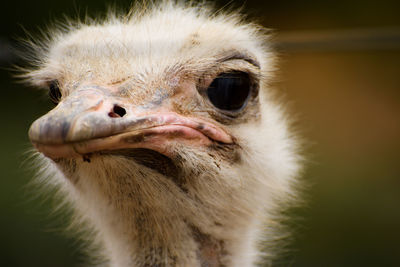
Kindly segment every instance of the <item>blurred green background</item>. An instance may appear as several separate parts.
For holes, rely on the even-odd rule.
[[[400,27],[400,5],[398,1],[353,0],[323,1],[249,1],[218,1],[218,6],[240,7],[244,4],[244,12],[264,25],[276,29],[277,49],[281,56],[280,69],[274,85],[290,103],[290,108],[297,120],[298,129],[307,141],[305,152],[308,159],[304,179],[310,186],[306,193],[307,204],[289,211],[291,218],[288,223],[295,231],[287,252],[275,262],[275,266],[400,266]],[[43,93],[16,83],[7,69],[15,60],[10,54],[8,44],[13,44],[13,38],[25,36],[23,28],[34,35],[42,28],[63,15],[89,14],[96,15],[104,11],[108,1],[89,0],[27,1],[15,0],[3,3],[0,19],[0,78],[1,90],[0,105],[2,121],[0,160],[0,266],[79,266],[86,258],[79,252],[80,244],[71,237],[62,233],[64,216],[52,216],[52,201],[44,201],[46,195],[39,196],[37,190],[27,186],[33,175],[22,163],[26,157],[23,153],[30,147],[27,137],[27,131],[31,122],[51,107]],[[128,9],[130,1],[116,1],[117,6]]]

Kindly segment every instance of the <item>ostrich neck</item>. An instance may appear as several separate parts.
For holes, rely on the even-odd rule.
[[[129,219],[119,222],[119,229],[110,233],[110,235],[104,237],[105,244],[112,244],[109,248],[114,256],[111,260],[111,266],[205,266],[210,267],[225,266],[223,263],[223,257],[227,254],[225,250],[225,241],[214,237],[209,234],[204,233],[190,222],[185,220],[167,212],[157,211],[150,208],[147,215],[143,208],[133,214],[132,220]],[[149,212],[156,212],[156,216]]]
[[[111,266],[123,267],[128,266],[188,266],[199,267],[230,266],[234,260],[232,256],[234,253],[229,248],[238,247],[243,240],[228,237],[227,231],[237,231],[232,219],[220,209],[210,214],[214,207],[202,204],[203,200],[193,197],[186,191],[181,189],[172,181],[163,176],[141,171],[135,172],[135,177],[127,175],[104,175],[92,174],[88,177],[79,178],[78,188],[83,198],[88,204],[87,210],[92,210],[89,214],[85,215],[98,231]]]

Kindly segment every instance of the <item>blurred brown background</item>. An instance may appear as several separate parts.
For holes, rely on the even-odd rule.
[[[286,252],[275,262],[275,266],[400,266],[400,58],[400,4],[395,0],[311,1],[219,1],[218,6],[240,7],[244,4],[244,12],[265,26],[276,29],[276,47],[281,57],[280,71],[275,84],[289,104],[292,114],[296,117],[299,130],[308,142],[305,152],[308,159],[308,165],[303,178],[311,186],[307,193],[307,205],[288,211],[291,216],[288,224],[295,232]],[[14,0],[3,4],[0,19],[0,78],[1,92],[0,105],[2,121],[0,160],[0,266],[80,266],[83,256],[79,251],[80,244],[71,237],[60,234],[65,216],[51,216],[51,201],[42,201],[47,197],[26,186],[32,177],[32,172],[23,167],[24,152],[29,146],[27,131],[31,122],[50,108],[44,93],[17,84],[8,70],[11,63],[17,62],[8,47],[15,45],[13,38],[25,36],[23,28],[33,34],[64,14],[72,15],[88,13],[94,15],[103,12],[108,1],[87,0],[83,1],[30,1]],[[129,5],[129,1],[116,1],[118,6],[126,9]]]

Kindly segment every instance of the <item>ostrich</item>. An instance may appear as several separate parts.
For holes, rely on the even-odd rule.
[[[272,244],[264,254],[259,248],[279,238],[277,223],[280,208],[295,199],[295,181],[300,167],[296,141],[289,130],[287,117],[273,96],[268,84],[273,74],[275,57],[269,46],[269,37],[261,27],[244,21],[239,14],[217,14],[202,6],[165,1],[141,10],[137,7],[126,16],[111,15],[101,21],[70,23],[67,30],[52,31],[46,41],[36,42],[35,66],[24,74],[30,83],[47,90],[56,107],[30,125],[29,137],[36,151],[40,175],[46,183],[56,185],[73,207],[77,218],[90,228],[93,241],[99,249],[103,265],[112,266],[253,266],[262,258],[270,259],[276,249]]]

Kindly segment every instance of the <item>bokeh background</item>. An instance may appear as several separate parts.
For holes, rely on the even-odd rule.
[[[281,59],[278,76],[274,84],[280,93],[290,104],[290,110],[297,120],[297,128],[307,142],[305,149],[307,165],[303,178],[308,185],[305,205],[287,211],[290,217],[287,223],[295,231],[286,252],[275,262],[274,266],[400,266],[400,32],[400,4],[395,0],[379,0],[271,1],[249,1],[219,1],[216,6],[241,7],[253,19],[268,27],[276,29],[275,45]],[[9,49],[15,45],[14,39],[25,35],[24,30],[35,35],[53,20],[62,16],[88,13],[92,15],[101,14],[106,8],[108,1],[91,0],[79,1],[14,0],[3,3],[0,18],[0,105],[1,127],[0,136],[0,266],[78,266],[86,259],[79,251],[80,243],[61,231],[65,216],[52,216],[52,200],[45,200],[47,195],[38,196],[37,190],[26,186],[34,175],[22,163],[26,157],[24,153],[29,147],[27,131],[31,122],[50,108],[44,93],[16,83],[9,70],[10,64],[18,62]],[[116,1],[117,6],[128,9],[130,1]]]

